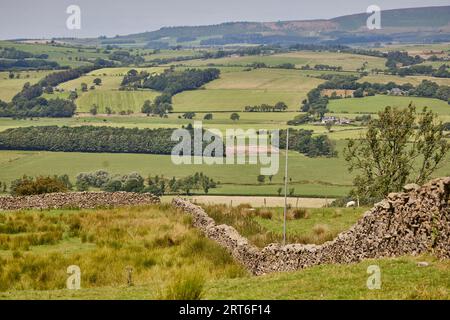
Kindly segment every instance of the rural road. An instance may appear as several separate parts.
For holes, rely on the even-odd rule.
[[[192,202],[200,204],[223,204],[236,206],[240,204],[247,203],[255,207],[261,207],[265,206],[270,207],[284,207],[284,197],[275,197],[253,196],[194,196],[189,198]],[[336,199],[314,198],[304,198],[288,197],[288,202],[292,207],[315,208],[320,208],[330,203]]]

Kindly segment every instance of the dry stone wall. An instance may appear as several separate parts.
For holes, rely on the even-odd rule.
[[[209,238],[217,242],[228,250],[232,256],[243,264],[254,274],[260,275],[271,272],[290,271],[321,264],[357,262],[369,258],[392,257],[404,255],[415,255],[426,252],[431,253],[442,259],[450,259],[450,207],[449,203],[450,187],[450,177],[433,180],[423,186],[412,184],[405,186],[405,192],[389,194],[387,198],[377,204],[370,210],[350,229],[341,233],[333,240],[321,245],[290,244],[286,245],[272,244],[261,250],[251,244],[232,227],[225,225],[216,225],[214,220],[208,216],[202,208],[180,198],[173,199],[173,205],[189,214],[193,217],[193,225],[198,228]]]
[[[0,210],[38,209],[80,208],[113,207],[131,205],[141,205],[159,203],[161,198],[148,193],[114,192],[71,192],[69,193],[53,193],[38,195],[14,197],[12,196],[6,196],[0,197]]]

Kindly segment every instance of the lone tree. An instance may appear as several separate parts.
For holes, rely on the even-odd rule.
[[[240,117],[238,113],[232,113],[230,117],[231,120],[236,121],[240,119]]]
[[[450,146],[445,139],[443,124],[437,122],[437,115],[425,108],[421,114],[417,114],[414,106],[410,104],[407,109],[401,109],[386,107],[384,111],[379,112],[379,119],[374,119],[369,122],[367,132],[363,138],[358,140],[350,140],[344,151],[345,158],[349,165],[349,172],[357,171],[354,181],[355,189],[351,192],[368,201],[375,201],[382,198],[391,192],[399,192],[406,183],[424,184],[444,160]]]
[[[140,111],[148,116],[152,113],[153,113],[153,109],[154,109],[150,100],[146,100],[143,105]]]
[[[94,84],[98,86],[101,85],[102,81],[100,78],[95,78],[93,81]]]

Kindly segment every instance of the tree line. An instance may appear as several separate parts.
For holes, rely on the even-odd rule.
[[[72,127],[44,126],[37,127],[28,127],[8,129],[0,133],[0,150],[25,150],[48,151],[77,152],[88,152],[129,153],[164,154],[170,154],[177,142],[171,141],[171,135],[174,129],[167,129],[163,128],[155,129],[138,129],[89,126]]]
[[[289,129],[289,150],[295,150],[309,157],[318,157],[320,156],[333,157],[337,156],[337,152],[335,149],[335,144],[325,135],[313,136],[313,131],[301,129],[297,130],[293,129]],[[279,147],[282,149],[286,149],[286,130],[281,130],[280,133]]]
[[[280,112],[285,111],[289,108],[288,107],[284,102],[278,102],[274,105],[262,104],[261,105],[249,106],[245,106],[244,108],[244,112]]]
[[[135,172],[125,175],[113,175],[103,169],[98,171],[87,173],[81,173],[77,175],[75,185],[79,191],[86,191],[92,188],[99,188],[104,191],[109,192],[125,191],[128,192],[148,192],[158,196],[169,194],[177,194],[181,193],[189,195],[194,191],[201,191],[207,194],[210,189],[217,187],[218,183],[211,178],[200,172],[195,173],[182,178],[167,178],[162,175],[149,176],[146,178],[142,177],[139,173]]]

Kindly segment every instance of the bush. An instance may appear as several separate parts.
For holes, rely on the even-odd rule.
[[[309,217],[308,211],[306,209],[302,208],[300,208],[292,210],[292,217],[295,219],[305,219]]]
[[[262,218],[265,219],[270,219],[268,220],[272,219],[272,212],[270,210],[266,209],[260,209],[258,210],[257,211],[257,215]]]
[[[11,194],[16,196],[20,196],[41,194],[59,192],[67,192],[68,190],[65,180],[60,177],[56,176],[40,176],[35,178],[24,176],[20,179],[15,180],[11,184]]]

